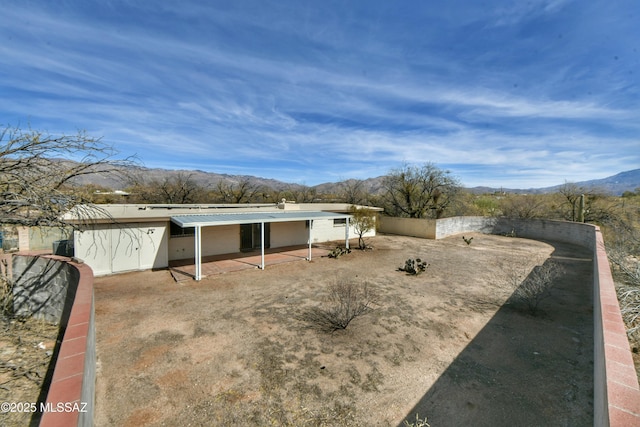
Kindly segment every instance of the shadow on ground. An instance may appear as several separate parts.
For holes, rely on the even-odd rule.
[[[536,316],[531,315],[526,308],[519,305],[513,295],[451,364],[407,415],[406,420],[411,423],[426,417],[431,426],[574,426],[593,425],[593,342],[592,261],[590,252],[577,246],[547,242],[555,247],[550,258],[563,266],[566,272],[558,281],[550,297],[541,302]]]

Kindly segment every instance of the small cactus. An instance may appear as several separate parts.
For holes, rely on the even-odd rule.
[[[467,238],[464,237],[466,236],[462,236],[462,238],[468,246],[469,245],[470,245],[473,239],[473,237]]]
[[[350,253],[352,251],[348,248],[346,248],[338,246],[333,250],[329,252],[328,256],[331,258],[336,258],[336,259],[343,255]]]
[[[398,271],[403,271],[410,275],[418,275],[422,273],[427,269],[429,265],[426,261],[423,261],[419,258],[414,259],[409,258],[411,259],[407,259],[404,266],[398,268]]]

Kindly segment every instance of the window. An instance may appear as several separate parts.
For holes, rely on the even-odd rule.
[[[334,219],[333,222],[334,227],[341,227],[346,226],[346,218],[340,218],[338,219]]]
[[[170,222],[170,237],[174,238],[175,237],[180,237],[191,236],[195,235],[195,229],[196,228],[192,227],[183,228],[173,222]]]

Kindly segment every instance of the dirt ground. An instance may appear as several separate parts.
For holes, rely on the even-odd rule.
[[[21,426],[30,425],[30,421],[39,419],[39,402],[43,402],[46,395],[41,395],[41,389],[44,383],[48,383],[49,364],[58,339],[59,327],[40,320],[32,319],[8,319],[0,316],[0,402],[8,403],[12,406],[0,410],[0,426]]]
[[[175,282],[168,271],[150,271],[97,278],[95,284],[98,365],[95,421],[97,426],[188,425],[347,425],[392,426],[426,417],[432,426],[476,425],[579,426],[592,424],[593,369],[592,266],[589,252],[576,246],[470,233],[474,238],[470,246],[457,236],[437,241],[395,236],[379,236],[369,239],[373,251],[355,251],[338,259],[321,258],[208,277],[200,282]],[[315,307],[327,305],[327,285],[349,281],[365,283],[378,294],[375,310],[354,320],[347,329],[327,334],[312,325],[305,314]],[[564,266],[565,272],[535,317],[515,302],[506,283],[511,266],[524,266],[528,271],[550,257]],[[430,263],[426,273],[412,277],[396,270],[409,258],[420,258]]]

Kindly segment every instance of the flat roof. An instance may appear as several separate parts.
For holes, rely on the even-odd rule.
[[[272,203],[266,204],[110,204],[86,205],[76,206],[62,217],[71,222],[83,222],[89,218],[93,221],[110,223],[115,221],[124,222],[169,221],[173,216],[206,215],[228,213],[234,214],[239,213],[255,213],[259,214],[273,212],[292,212],[304,214],[312,212],[348,213],[352,205],[343,203],[282,203],[278,204]],[[366,208],[376,211],[382,211],[382,208],[355,205],[359,208]]]
[[[283,212],[262,212],[228,213],[197,214],[183,215],[171,215],[171,221],[182,227],[211,226],[236,224],[283,222],[314,220],[315,219],[338,219],[349,218],[352,216],[347,214],[317,211],[287,211]]]

